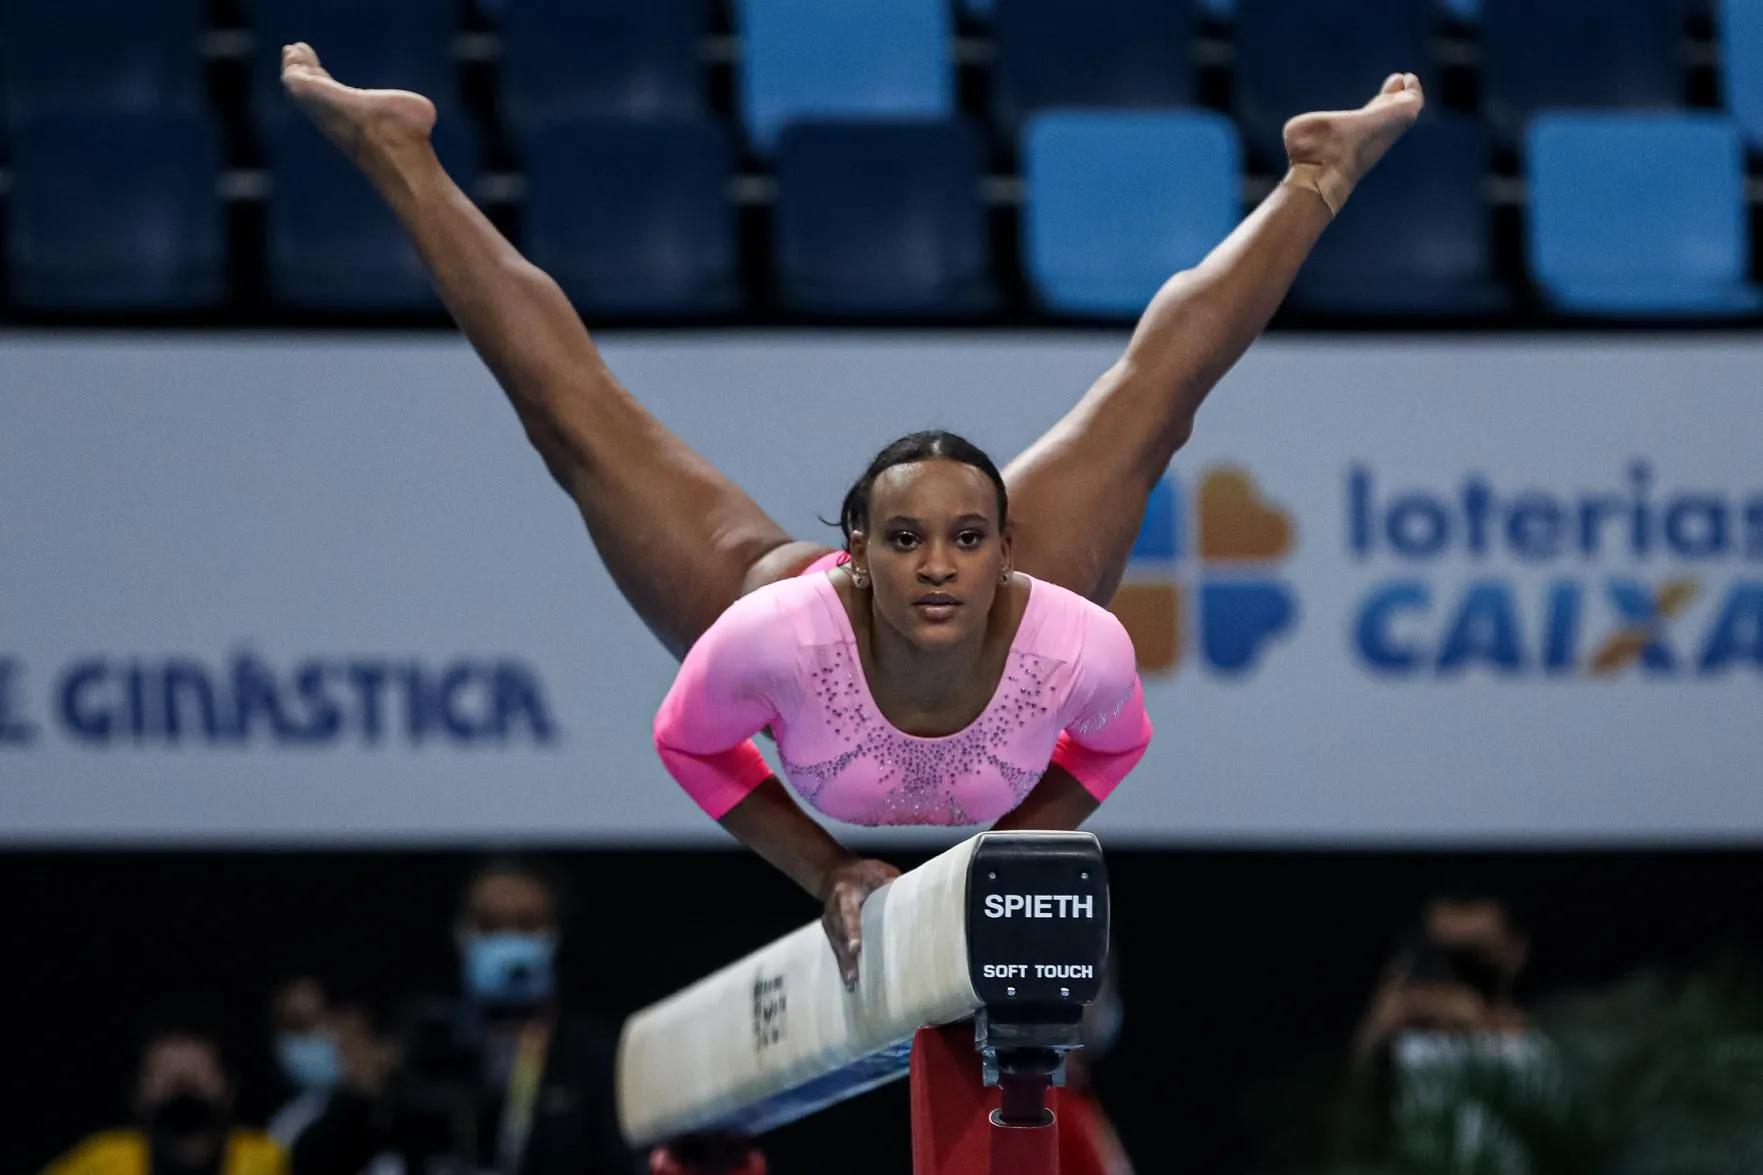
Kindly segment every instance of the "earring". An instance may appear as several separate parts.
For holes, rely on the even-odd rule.
[[[854,586],[859,589],[867,588],[869,579],[868,573],[862,569],[853,565],[850,570],[851,578]]]
[[[1004,585],[1008,585],[1011,581],[1013,573],[1009,569],[1005,569],[1001,574],[1000,579],[1000,584]]]

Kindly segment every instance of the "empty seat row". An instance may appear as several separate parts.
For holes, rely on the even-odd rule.
[[[1532,197],[1528,227],[1528,261],[1535,277],[1559,308],[1597,314],[1731,315],[1755,313],[1763,303],[1749,277],[1751,251],[1749,210],[1744,198],[1745,162],[1739,135],[1727,119],[1703,115],[1629,117],[1572,113],[1538,119],[1529,138]]]
[[[806,118],[949,118],[957,112],[952,0],[733,0],[738,33],[737,104],[748,142],[769,154],[784,124]],[[520,140],[550,120],[595,117],[683,118],[708,112],[698,45],[706,24],[700,0],[522,0],[504,7],[498,99],[499,115]],[[1535,110],[1572,107],[1646,109],[1682,106],[1687,82],[1679,51],[1685,0],[1483,0],[1479,14],[1481,110],[1502,142],[1515,143]],[[989,29],[996,49],[989,102],[992,120],[1010,136],[1034,110],[1056,107],[1181,107],[1195,102],[1194,42],[1202,0],[993,0]],[[202,0],[10,0],[0,8],[5,106],[10,118],[67,109],[192,109],[203,104]],[[1277,166],[1283,120],[1303,110],[1357,105],[1393,70],[1437,77],[1434,0],[1235,0],[1231,78],[1234,108],[1252,163]],[[356,84],[419,90],[447,109],[460,101],[451,45],[459,24],[454,4],[423,0],[244,0],[254,38],[253,107],[260,124],[282,107],[277,84],[280,45],[303,38],[315,44],[338,77]],[[1763,0],[1722,0],[1719,19],[1726,104],[1757,144],[1763,144]]]
[[[1459,24],[1472,25],[1478,23],[1488,0],[1418,0],[1419,3],[1430,8],[1449,20]],[[1235,23],[1243,0],[1198,0],[1199,8],[1208,19],[1214,22]],[[983,22],[990,20],[1000,0],[959,0],[962,11]],[[1719,7],[1723,0],[1684,0],[1681,8],[1685,15],[1705,16]]]
[[[146,0],[118,5],[98,0],[8,0],[0,5],[0,103],[9,122],[36,114],[85,110],[190,112],[208,104],[200,45],[206,17],[201,0]]]
[[[198,112],[100,116],[77,113],[40,116],[13,128],[14,179],[7,222],[10,293],[15,303],[49,309],[98,305],[182,309],[215,304],[225,294],[226,240],[216,184],[221,166],[219,136],[208,118]]]
[[[1760,307],[1749,278],[1750,240],[1741,139],[1728,119],[1702,115],[1631,116],[1566,112],[1539,117],[1526,142],[1531,191],[1526,250],[1531,275],[1556,307],[1580,313],[1750,314]],[[772,264],[783,304],[796,311],[829,315],[957,317],[986,313],[1000,302],[982,187],[984,154],[976,130],[957,120],[795,123],[780,133]],[[126,116],[46,115],[29,121],[14,145],[18,163],[8,226],[12,299],[28,307],[121,309],[210,307],[224,298],[226,265],[216,134],[205,115],[144,113]],[[1232,122],[1215,112],[1055,111],[1033,116],[1025,127],[1021,263],[1041,307],[1072,316],[1131,317],[1172,273],[1197,263],[1241,217],[1242,148]],[[729,188],[735,154],[721,123],[701,120],[554,122],[533,138],[520,243],[587,314],[705,315],[737,311],[745,294]],[[1507,309],[1512,295],[1494,271],[1491,215],[1480,194],[1486,141],[1473,121],[1424,120],[1364,183],[1312,254],[1292,295],[1306,309],[1392,314],[1482,314]],[[289,120],[267,142],[273,183],[264,226],[269,295],[289,307],[396,310],[436,308],[419,260],[370,185],[312,129]],[[441,125],[436,147],[468,189],[477,167],[469,143]]]
[[[1474,24],[1481,19],[1482,9],[1488,0],[1421,0],[1427,5],[1451,20],[1463,24]],[[1206,16],[1215,21],[1234,22],[1238,17],[1238,11],[1243,5],[1243,0],[1200,0],[1200,6]],[[964,11],[982,19],[988,18],[998,4],[998,0],[961,0]],[[1712,6],[1718,0],[1692,0],[1685,6],[1688,11],[1696,11],[1698,6]]]

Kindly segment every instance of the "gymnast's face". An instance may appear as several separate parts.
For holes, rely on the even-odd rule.
[[[997,491],[983,471],[957,461],[936,459],[893,466],[876,477],[869,495],[869,528],[852,536],[853,563],[869,572],[875,612],[899,634],[924,647],[949,646],[983,635],[999,585],[1009,569],[1010,544],[999,525]]]

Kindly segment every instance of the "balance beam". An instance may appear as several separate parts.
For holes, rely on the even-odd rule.
[[[619,1036],[616,1085],[620,1127],[633,1147],[647,1147],[706,1133],[753,1136],[905,1075],[913,1037],[919,1029],[974,1018],[976,1058],[992,1083],[1020,1057],[1054,1080],[1062,1053],[1079,1046],[1082,1008],[1097,996],[1109,938],[1109,896],[1099,843],[1087,832],[980,833],[874,892],[863,906],[859,984],[847,992],[820,922],[812,922],[629,1017]]]

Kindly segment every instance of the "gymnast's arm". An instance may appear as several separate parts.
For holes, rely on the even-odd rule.
[[[1062,714],[1066,723],[1053,752],[1049,767],[1027,797],[993,826],[1000,831],[1039,831],[1076,830],[1140,762],[1154,733],[1144,702],[1132,642],[1117,618],[1097,607],[1086,614],[1084,644],[1075,669],[1075,684]]]
[[[899,875],[899,870],[886,862],[863,858],[843,846],[798,806],[780,781],[771,776],[719,820],[725,829],[812,894],[822,906],[822,923],[847,988],[857,987],[863,904],[869,895]]]
[[[701,807],[733,836],[792,879],[823,904],[823,922],[847,983],[855,983],[863,899],[898,873],[892,866],[853,854],[803,811],[772,772],[752,739],[780,717],[775,698],[794,687],[792,658],[796,656],[791,625],[766,596],[754,593],[734,603],[689,651],[654,722],[654,744],[669,772]]]
[[[717,821],[728,832],[823,903],[826,899],[829,880],[840,869],[861,860],[802,810],[776,775],[770,775]]]
[[[795,695],[795,651],[791,621],[774,598],[763,592],[741,597],[722,614],[689,650],[653,722],[654,745],[668,772],[707,814],[812,893],[843,850],[790,799],[753,740],[755,736],[781,719],[779,702]]]

